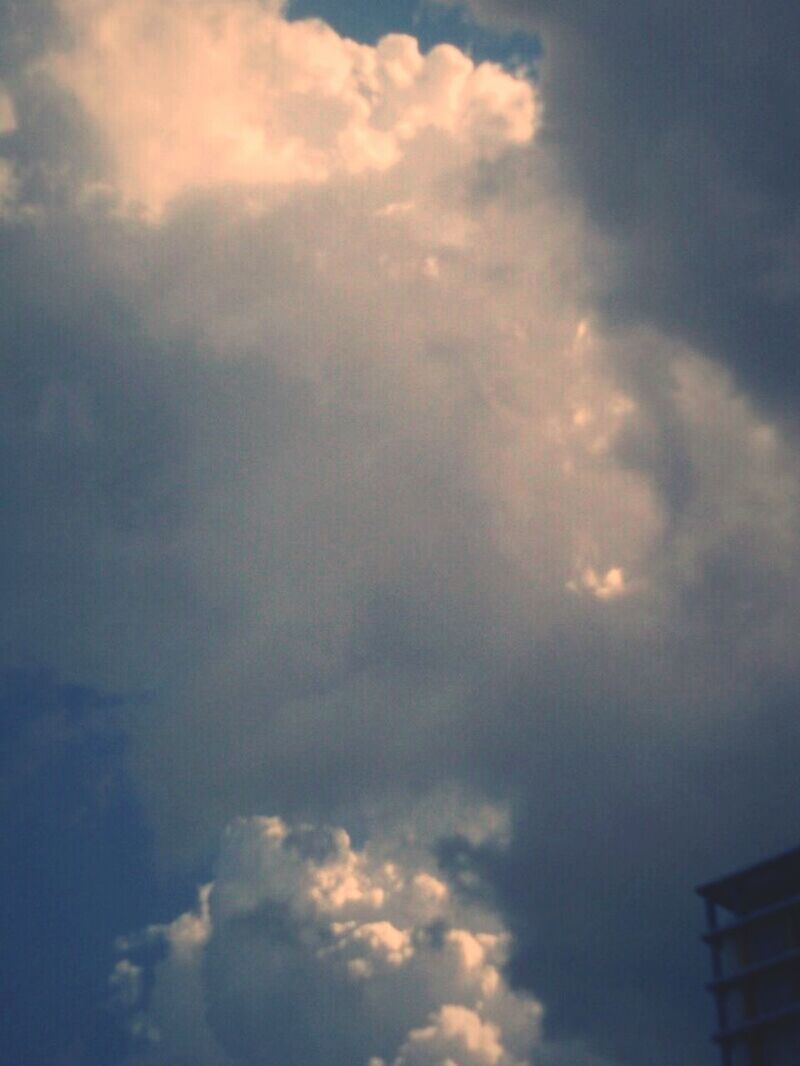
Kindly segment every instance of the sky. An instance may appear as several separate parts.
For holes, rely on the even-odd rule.
[[[796,177],[799,9],[783,2],[576,0],[0,0],[0,531],[3,589],[0,622],[2,1057],[19,1066],[701,1066],[714,1062],[698,884],[798,843],[800,560],[798,186]]]

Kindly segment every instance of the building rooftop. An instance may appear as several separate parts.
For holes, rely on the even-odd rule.
[[[792,850],[698,887],[697,891],[700,896],[738,916],[769,907],[779,901],[800,895],[800,847]]]

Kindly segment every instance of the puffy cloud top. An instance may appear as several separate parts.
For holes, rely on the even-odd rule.
[[[70,90],[102,133],[114,164],[116,190],[127,205],[140,207],[151,217],[158,216],[169,202],[188,190],[234,185],[253,187],[325,182],[335,175],[388,169],[402,157],[408,145],[428,133],[454,141],[469,155],[495,155],[503,146],[527,142],[534,133],[536,106],[531,84],[491,63],[476,65],[454,46],[440,45],[423,57],[414,37],[389,35],[372,48],[342,37],[320,20],[288,21],[275,6],[266,8],[254,0],[178,0],[167,5],[153,0],[64,0],[60,4],[72,33],[72,47],[45,60],[45,67],[60,85]]]
[[[538,1039],[541,1009],[535,1000],[509,991],[502,974],[508,937],[490,913],[460,901],[434,868],[431,853],[398,840],[376,840],[357,850],[344,830],[322,830],[306,825],[290,826],[277,817],[239,819],[226,832],[216,880],[200,891],[196,910],[119,943],[126,954],[152,941],[162,942],[167,955],[157,964],[151,1002],[143,1004],[142,968],[125,954],[109,979],[118,1005],[128,1016],[130,1029],[142,1047],[142,1063],[182,1062],[191,1049],[194,1062],[325,1063],[353,1066],[511,1066],[527,1061],[528,1048]]]

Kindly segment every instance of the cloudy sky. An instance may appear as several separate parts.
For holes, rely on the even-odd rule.
[[[0,727],[2,731],[1,1058],[18,1066],[696,1066],[713,1062],[697,883],[799,842],[800,513],[798,189],[796,185],[799,7],[776,0],[673,0],[8,0],[0,0],[0,475],[3,490]]]

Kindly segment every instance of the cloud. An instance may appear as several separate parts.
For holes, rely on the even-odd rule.
[[[4,136],[15,131],[17,127],[15,109],[11,98],[0,82],[0,136]]]
[[[498,1039],[498,1029],[489,1023],[483,1023],[475,1012],[457,1005],[446,1005],[430,1018],[430,1024],[424,1028],[412,1030],[398,1057],[394,1061],[394,1066],[431,1066],[443,1062],[462,1063],[466,1066],[494,1066],[504,1059],[503,1049]]]
[[[112,181],[123,203],[157,218],[169,202],[187,192],[239,185],[250,189],[327,181],[336,175],[388,170],[428,131],[447,138],[468,156],[493,155],[508,144],[528,142],[533,132],[537,109],[531,85],[490,63],[475,64],[457,48],[442,44],[423,57],[414,38],[400,35],[385,36],[374,48],[341,37],[319,20],[288,21],[278,7],[245,0],[228,5],[217,0],[183,0],[166,6],[153,0],[65,0],[60,6],[69,24],[73,42],[70,50],[49,56],[42,66],[60,85],[71,92],[102,133],[113,167]]]
[[[536,33],[542,41],[541,91],[546,102],[548,140],[563,163],[563,179],[616,244],[621,257],[608,298],[609,313],[625,320],[643,321],[700,348],[729,367],[750,392],[791,421],[799,380],[793,352],[800,316],[796,282],[797,183],[787,161],[797,154],[800,131],[790,105],[797,93],[797,70],[790,42],[800,33],[800,15],[795,7],[775,0],[756,9],[741,0],[722,8],[713,3],[685,0],[655,9],[635,2],[588,4],[580,0],[465,0],[464,7],[490,26]]]
[[[405,828],[404,839],[372,839],[357,849],[343,830],[323,830],[264,817],[239,820],[227,829],[214,882],[200,890],[197,910],[119,943],[123,952],[160,941],[165,955],[155,964],[151,995],[142,997],[141,967],[122,957],[110,978],[140,1046],[140,1063],[165,1063],[191,1058],[196,1063],[254,1062],[387,1063],[406,1066],[451,1062],[460,1066],[521,1066],[539,1037],[541,1007],[534,999],[511,992],[501,974],[508,940],[494,915],[460,901],[438,874],[432,854]]]
[[[18,188],[15,174],[12,167],[7,160],[0,159],[0,217],[10,209],[16,198]]]
[[[382,841],[393,816],[456,781],[470,796],[511,804],[510,845],[472,874],[511,932],[512,979],[541,993],[562,1044],[539,1052],[568,1063],[575,1038],[597,1039],[603,1055],[670,1063],[705,1044],[705,1011],[684,946],[694,927],[689,892],[698,867],[780,839],[777,812],[796,809],[794,762],[769,739],[792,736],[789,695],[797,685],[798,494],[796,442],[710,352],[667,327],[608,313],[608,294],[632,260],[597,225],[596,203],[564,176],[553,65],[539,88],[447,48],[420,55],[410,37],[357,46],[317,22],[292,22],[276,8],[246,3],[108,3],[62,5],[60,32],[6,81],[18,127],[1,146],[19,179],[20,217],[2,225],[0,331],[8,385],[2,407],[4,608],[0,644],[6,662],[47,662],[63,677],[149,697],[124,715],[130,771],[150,819],[164,871],[211,861],[220,829],[235,816],[280,809],[290,823],[338,820]],[[156,934],[168,954],[134,1024],[199,1063],[261,1033],[261,993],[247,974],[269,972],[278,935],[292,982],[346,998],[410,973],[424,955],[394,910],[346,918],[323,965],[299,935],[319,935],[318,911],[275,910],[273,876],[239,871],[246,845],[225,844],[232,867],[189,915]],[[444,991],[398,1022],[391,1047],[364,1037],[364,1053],[385,1059],[490,1052],[499,1019]],[[220,911],[225,883],[256,894],[240,920]],[[745,811],[741,777],[780,764]],[[609,126],[598,123],[591,140],[603,165],[616,158]],[[126,967],[116,972],[116,998],[133,997],[139,979]],[[603,92],[577,61],[557,77]],[[465,936],[450,945],[455,960],[477,950]],[[547,120],[534,135],[542,92]]]
[[[16,198],[18,187],[17,179],[12,163],[0,155],[0,218],[7,213]],[[17,127],[15,108],[11,97],[0,81],[0,150],[6,136],[13,133]]]

